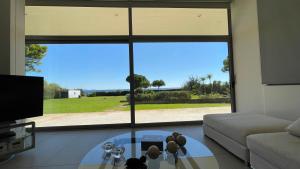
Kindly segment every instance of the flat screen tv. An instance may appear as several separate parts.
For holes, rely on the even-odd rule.
[[[41,77],[17,76],[7,75],[0,75],[0,122],[7,122],[22,119],[39,116],[43,116],[43,93],[44,79]]]

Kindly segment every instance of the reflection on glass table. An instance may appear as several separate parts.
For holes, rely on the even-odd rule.
[[[159,135],[165,138],[172,134],[169,132],[154,130],[151,131],[134,131],[125,134],[119,135],[107,140],[104,142],[97,145],[87,153],[80,163],[79,169],[108,169],[117,168],[124,169],[125,167],[126,160],[130,158],[139,158],[147,152],[141,150],[141,141],[143,136],[148,135]],[[187,143],[184,147],[179,149],[177,156],[172,155],[166,151],[163,151],[158,158],[153,160],[148,157],[146,163],[149,169],[185,169],[189,168],[194,169],[219,169],[217,161],[214,156],[212,152],[202,143],[190,137],[186,136]],[[115,158],[112,153],[114,148],[111,149],[111,152],[105,151],[103,148],[105,143],[112,143],[114,147],[120,147],[124,148],[124,152],[120,153],[120,158]],[[166,148],[166,142],[164,142],[164,149]]]

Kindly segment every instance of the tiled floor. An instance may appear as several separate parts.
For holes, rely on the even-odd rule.
[[[80,161],[88,151],[96,145],[106,140],[107,139],[122,133],[131,131],[129,129],[111,129],[107,130],[100,130],[78,131],[52,132],[41,132],[37,133],[36,148],[27,152],[18,155],[12,160],[4,164],[0,164],[0,169],[77,169]],[[203,136],[202,126],[180,126],[178,127],[173,127],[141,128],[136,130],[156,130],[177,131],[194,138],[206,144],[215,155],[219,163],[221,169],[250,169],[245,166],[243,162],[229,153],[217,144],[209,139]]]

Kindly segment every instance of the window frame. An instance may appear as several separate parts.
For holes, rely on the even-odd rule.
[[[52,130],[68,130],[89,129],[112,128],[126,128],[164,126],[173,125],[202,124],[203,120],[191,121],[165,122],[159,123],[143,123],[135,124],[135,112],[134,89],[134,59],[133,44],[137,42],[141,43],[145,42],[227,42],[228,46],[229,62],[230,64],[229,73],[231,96],[231,105],[232,113],[236,112],[235,78],[234,72],[233,49],[230,3],[212,2],[184,2],[178,1],[172,2],[154,1],[156,2],[148,1],[134,1],[130,0],[126,1],[105,1],[69,0],[26,0],[26,6],[66,6],[89,7],[113,7],[128,8],[129,35],[113,36],[29,36],[25,36],[25,43],[28,44],[99,44],[104,43],[108,44],[113,43],[124,44],[128,44],[129,50],[129,70],[131,79],[130,88],[131,102],[130,104],[131,108],[130,110],[131,122],[122,124],[114,124],[74,126],[43,127],[42,127],[37,130],[45,131]],[[170,35],[166,36],[156,35],[133,35],[132,20],[132,8],[136,7],[143,8],[220,8],[227,9],[228,23],[228,35],[187,35],[189,36],[181,35]]]

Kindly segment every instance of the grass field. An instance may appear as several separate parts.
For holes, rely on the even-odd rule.
[[[130,109],[129,105],[125,102],[120,102],[125,100],[125,96],[112,96],[108,97],[85,97],[78,99],[50,99],[44,101],[44,114],[61,113],[75,113],[92,112],[115,111],[129,111]],[[200,104],[140,104],[136,105],[136,110],[146,110],[165,109],[188,108],[214,107],[229,106],[231,104],[216,103],[218,104],[210,104],[202,103]]]

